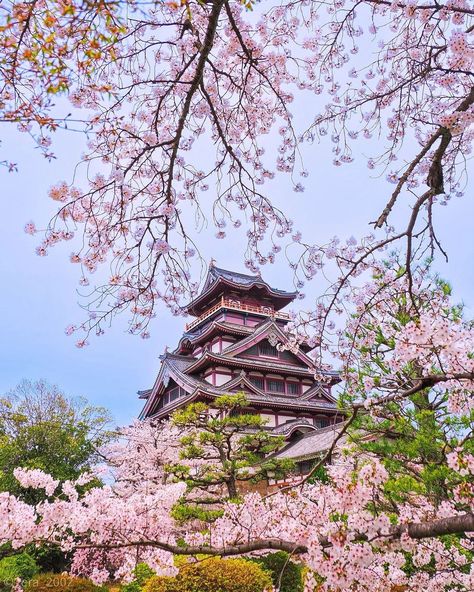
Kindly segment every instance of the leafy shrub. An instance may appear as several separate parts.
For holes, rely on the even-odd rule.
[[[177,576],[173,577],[156,576],[149,579],[142,592],[264,592],[271,589],[273,583],[268,573],[255,563],[240,559],[225,560],[216,558],[210,558],[197,563],[189,564],[181,568]]]
[[[258,564],[264,569],[270,573],[275,588],[282,592],[303,592],[304,587],[303,578],[303,567],[289,559],[289,554],[283,551],[279,551],[256,559],[249,560]]]
[[[43,574],[40,574],[31,579],[25,588],[25,592],[100,592],[102,589],[89,580],[84,578],[75,577],[67,575],[51,573],[47,573]]]
[[[184,588],[183,589],[182,584],[177,581],[177,577],[161,576],[153,576],[146,584],[143,589],[143,592],[183,592]]]
[[[142,588],[151,577],[155,576],[155,572],[145,563],[139,563],[135,568],[133,572],[133,576],[134,576],[132,581],[122,586],[122,592],[140,592]]]
[[[22,553],[8,557],[5,557],[0,560],[0,591],[9,591],[13,586],[18,578],[19,578],[24,582],[30,579],[39,572],[39,568],[33,557],[26,553]]]

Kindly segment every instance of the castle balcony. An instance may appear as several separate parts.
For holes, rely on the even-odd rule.
[[[281,320],[289,321],[291,316],[287,313],[276,311],[272,308],[267,306],[256,306],[242,303],[237,300],[221,297],[220,301],[206,311],[190,323],[186,325],[186,331],[190,331],[211,316],[221,309],[227,309],[241,312],[250,313]]]

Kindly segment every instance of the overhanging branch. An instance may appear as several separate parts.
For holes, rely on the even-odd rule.
[[[241,555],[257,551],[270,550],[279,550],[286,551],[292,554],[303,554],[308,551],[307,546],[302,543],[292,542],[276,538],[266,538],[246,543],[216,547],[205,545],[196,545],[184,546],[167,543],[155,540],[144,540],[113,543],[88,544],[78,545],[77,549],[100,549],[109,550],[136,547],[148,547],[157,548],[178,555],[199,555],[228,556]],[[408,523],[391,527],[388,534],[378,534],[369,541],[373,543],[380,540],[396,540],[406,533],[410,538],[418,540],[452,534],[464,534],[468,532],[474,532],[474,514],[470,512],[449,517],[420,523]],[[327,537],[320,536],[319,541],[323,548],[331,548],[332,544]],[[363,533],[353,538],[354,541],[368,541],[368,536]]]

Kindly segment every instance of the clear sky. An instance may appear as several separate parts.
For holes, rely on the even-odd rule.
[[[79,270],[68,262],[72,244],[53,249],[46,258],[38,258],[34,251],[39,239],[23,234],[24,224],[33,218],[38,227],[44,226],[54,212],[54,203],[47,196],[48,187],[62,179],[70,180],[74,166],[84,148],[84,137],[78,133],[58,134],[55,140],[56,161],[49,163],[34,149],[28,137],[3,124],[2,156],[18,162],[19,173],[0,172],[2,211],[0,222],[1,255],[0,262],[1,291],[0,394],[13,387],[23,378],[42,378],[59,385],[70,395],[85,395],[92,403],[109,407],[119,424],[130,422],[141,408],[135,391],[151,386],[159,367],[158,357],[167,345],[175,347],[187,319],[173,317],[165,310],[160,310],[151,327],[151,339],[145,340],[127,334],[125,320],[118,320],[101,338],[91,338],[89,347],[82,350],[75,348],[73,339],[65,336],[64,329],[69,323],[80,321],[81,315],[76,290]],[[382,209],[391,188],[383,178],[373,178],[362,160],[342,168],[332,166],[331,147],[328,143],[305,148],[305,165],[311,174],[305,181],[305,193],[293,193],[289,179],[279,178],[265,189],[274,200],[289,213],[307,241],[322,242],[335,235],[345,238],[364,235],[369,231],[368,222],[375,219]],[[465,301],[472,315],[474,304],[474,280],[472,224],[474,209],[472,197],[468,192],[465,197],[454,201],[436,214],[439,234],[450,256],[449,266],[439,263],[439,269],[454,286],[456,299]],[[208,260],[213,256],[221,267],[243,271],[243,232],[230,232],[224,242],[214,239],[214,229],[210,229],[200,234],[201,253]],[[272,266],[263,269],[263,277],[274,286],[283,289],[292,289],[292,273],[283,257]],[[323,288],[317,280],[305,287],[307,298],[297,304],[307,310]],[[361,154],[367,150],[367,144],[359,147]],[[266,151],[273,150],[270,140]]]

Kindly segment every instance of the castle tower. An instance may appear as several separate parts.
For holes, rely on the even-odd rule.
[[[221,269],[211,263],[204,286],[200,294],[186,306],[186,311],[195,318],[188,325],[176,349],[161,356],[161,367],[153,387],[138,394],[145,402],[140,418],[167,418],[175,410],[193,401],[205,401],[212,404],[213,399],[224,394],[244,392],[249,402],[249,411],[260,414],[267,422],[267,429],[286,436],[290,442],[301,436],[326,428],[343,419],[331,393],[332,386],[339,381],[337,373],[327,373],[328,380],[321,384],[313,378],[317,370],[312,359],[308,356],[309,346],[302,343],[297,352],[277,348],[278,344],[289,344],[284,328],[290,319],[289,314],[281,311],[294,300],[297,294],[272,288],[259,276],[237,273]]]

